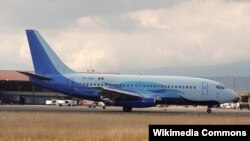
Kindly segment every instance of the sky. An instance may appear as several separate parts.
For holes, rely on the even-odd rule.
[[[94,69],[99,72],[121,72],[124,70],[129,70],[148,69],[166,67],[197,67],[232,63],[246,60],[250,60],[250,1],[244,0],[177,0],[173,1],[161,0],[78,0],[72,1],[64,0],[0,0],[0,70],[33,70],[32,62],[25,33],[25,29],[37,29],[40,33],[62,60],[70,67],[77,71],[85,71],[89,69]]]

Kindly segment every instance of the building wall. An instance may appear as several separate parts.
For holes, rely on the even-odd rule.
[[[8,104],[31,104],[42,105],[46,103],[46,100],[57,99],[70,99],[70,97],[68,97],[65,95],[59,93],[47,92],[26,92],[8,91],[1,91],[0,98],[1,99],[3,103]]]
[[[47,89],[37,86],[34,85],[27,81],[0,81],[0,100],[5,104],[45,104],[46,102],[46,100],[55,99],[69,99],[71,98],[67,96],[60,93],[51,91]]]

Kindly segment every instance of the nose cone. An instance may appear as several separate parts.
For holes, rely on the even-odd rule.
[[[238,96],[236,92],[231,90],[229,90],[229,101],[234,101],[238,99]]]

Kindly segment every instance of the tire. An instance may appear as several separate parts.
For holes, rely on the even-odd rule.
[[[208,112],[210,114],[212,111],[209,107],[207,110],[207,114]]]
[[[132,111],[132,107],[123,107],[123,111],[126,112],[131,112]]]

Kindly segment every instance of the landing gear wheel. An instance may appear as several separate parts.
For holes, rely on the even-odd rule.
[[[132,107],[123,107],[123,111],[126,112],[131,112],[132,111]]]
[[[207,113],[211,113],[212,111],[209,107],[207,110]]]

